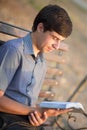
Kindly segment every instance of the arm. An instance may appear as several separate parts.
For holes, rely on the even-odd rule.
[[[1,89],[0,92],[0,97],[4,95],[4,93]]]
[[[35,110],[35,108],[24,105],[13,100],[3,95],[1,96],[0,97],[0,111],[3,112],[14,114],[24,115],[28,115],[30,112]],[[3,94],[3,91],[2,92]]]
[[[34,119],[39,118],[38,122],[36,121],[35,123],[35,120],[33,124],[32,121],[30,119],[32,117],[29,117],[29,118],[30,123],[34,126],[38,126],[42,124],[46,121],[48,117],[46,113],[43,113],[42,115],[43,110],[42,109],[38,107],[39,108],[35,107],[37,108],[33,107],[31,107],[17,102],[3,95],[1,96],[0,94],[0,112],[2,112],[19,115],[28,115],[29,116],[31,112],[31,115],[35,113],[37,114],[35,116],[34,114]]]
[[[5,112],[16,114],[21,114],[26,115],[30,112],[28,111],[31,111],[31,108],[25,105],[20,104],[22,103],[17,103],[17,102],[5,96],[4,97],[4,92],[5,92],[13,77],[20,63],[21,56],[19,52],[14,48],[16,47],[11,46],[6,43],[5,45],[0,48],[0,111]]]
[[[50,109],[43,109],[37,106],[38,107],[30,107],[17,102],[3,95],[3,96],[0,97],[0,111],[3,112],[19,115],[29,115],[29,119],[30,123],[34,126],[38,126],[42,124],[46,121],[48,117],[53,116],[55,116],[66,113],[72,110],[68,109],[64,110]]]

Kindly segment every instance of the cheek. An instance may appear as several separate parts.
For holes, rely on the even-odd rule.
[[[47,40],[44,45],[44,48],[52,48],[52,45],[55,43],[51,40]]]
[[[53,40],[52,40],[49,38],[45,38],[43,41],[42,47],[43,45],[43,47],[50,46],[53,44]]]
[[[38,44],[38,48],[41,50],[43,50],[49,47],[51,47],[54,41],[47,35],[43,35],[43,36],[39,38]]]

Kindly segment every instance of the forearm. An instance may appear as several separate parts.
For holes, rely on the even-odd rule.
[[[0,92],[0,97],[4,95],[4,93],[1,89]]]
[[[24,105],[13,100],[5,96],[1,96],[0,99],[0,112],[4,112],[14,114],[23,115],[27,115],[32,111],[35,109],[35,108],[27,106],[28,105]]]

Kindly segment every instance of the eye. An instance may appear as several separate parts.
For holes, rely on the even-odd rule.
[[[58,38],[54,36],[54,38],[53,39],[57,41],[58,41]]]
[[[59,39],[57,37],[53,36],[53,40],[54,40],[58,42]]]
[[[50,34],[52,39],[57,42],[60,40],[59,38],[52,34]]]
[[[51,35],[52,39],[55,40],[56,40],[56,37],[53,35]]]

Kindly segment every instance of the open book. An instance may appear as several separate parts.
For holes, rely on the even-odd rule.
[[[41,107],[46,108],[50,108],[63,109],[67,109],[71,108],[73,112],[75,112],[80,113],[78,112],[82,113],[86,112],[85,111],[82,104],[78,102],[64,102],[50,101],[44,101],[39,104],[40,106]]]

